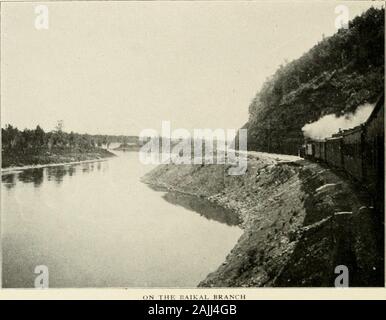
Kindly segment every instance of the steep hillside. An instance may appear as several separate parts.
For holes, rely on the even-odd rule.
[[[379,94],[384,91],[384,9],[377,9],[371,8],[361,16],[350,21],[348,29],[341,29],[334,35],[323,40],[298,59],[280,67],[274,75],[266,81],[252,102],[249,108],[250,118],[243,128],[248,128],[248,149],[255,150],[281,153],[296,154],[298,146],[302,143],[303,136],[301,129],[305,124],[316,121],[322,116],[328,114],[340,115],[354,111],[356,107],[364,103],[374,103]]]

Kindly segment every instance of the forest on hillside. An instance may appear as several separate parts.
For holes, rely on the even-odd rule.
[[[302,127],[306,124],[316,121],[322,116],[329,114],[342,115],[354,111],[360,105],[366,103],[374,103],[384,90],[384,9],[369,8],[366,12],[350,21],[347,29],[341,28],[333,36],[325,38],[298,59],[280,67],[263,85],[261,89],[256,95],[249,107],[249,121],[242,127],[248,129],[248,149],[278,153],[296,154],[298,147],[303,141]]]

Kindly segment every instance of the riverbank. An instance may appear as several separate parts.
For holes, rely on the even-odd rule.
[[[76,151],[69,149],[60,149],[49,151],[44,151],[14,154],[3,152],[2,155],[2,168],[1,170],[2,174],[22,170],[36,168],[69,164],[74,164],[93,161],[103,160],[110,157],[114,157],[115,154],[105,149],[97,148],[85,152]]]
[[[115,151],[123,151],[128,152],[132,151],[133,152],[137,152],[139,151],[141,147],[138,145],[134,145],[134,144],[132,145],[123,145],[122,147],[122,145],[113,149]]]
[[[350,274],[350,286],[383,286],[383,229],[377,222],[376,215],[369,207],[370,201],[367,195],[360,191],[346,179],[344,179],[330,169],[298,158],[292,158],[255,153],[248,155],[248,168],[246,174],[241,176],[227,176],[228,165],[177,165],[169,164],[161,165],[143,177],[143,182],[165,188],[169,190],[186,193],[205,198],[232,211],[240,220],[244,232],[222,265],[198,285],[203,287],[308,286],[326,287],[334,285],[336,266],[344,264],[348,267]]]

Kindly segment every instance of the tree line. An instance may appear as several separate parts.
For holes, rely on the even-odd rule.
[[[347,29],[343,28],[339,29],[337,33],[330,37],[326,37],[312,48],[300,58],[281,66],[273,76],[265,82],[263,87],[256,99],[265,104],[278,106],[287,102],[283,98],[287,95],[295,92],[307,85],[316,84],[326,80],[336,86],[343,85],[340,83],[334,83],[334,77],[339,76],[339,73],[348,74],[355,73],[355,79],[347,79],[345,80],[357,81],[362,87],[366,88],[366,79],[360,79],[360,75],[376,70],[382,75],[384,70],[384,9],[369,8],[366,12],[350,21]],[[360,98],[348,101],[349,105],[346,107],[356,107],[358,103],[362,102]],[[346,91],[348,96],[357,94],[357,92],[350,87],[341,87]],[[378,93],[368,93],[367,98],[375,100],[378,96]]]
[[[43,149],[50,150],[54,148],[67,148],[76,149],[80,151],[87,151],[95,148],[104,146],[109,147],[111,143],[116,142],[123,143],[134,142],[138,142],[138,138],[134,136],[126,136],[98,135],[82,134],[71,132],[70,133],[62,131],[62,123],[60,121],[54,130],[46,132],[38,125],[35,129],[29,129],[19,130],[18,128],[8,124],[3,128],[1,130],[2,151],[20,151],[24,152],[41,150]]]

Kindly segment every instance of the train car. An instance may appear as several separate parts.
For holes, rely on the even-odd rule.
[[[325,142],[323,141],[315,141],[315,158],[321,161],[325,161]]]
[[[364,172],[364,176],[367,187],[373,194],[377,195],[377,199],[382,202],[382,206],[383,208],[384,186],[384,113],[384,96],[382,95],[365,124],[364,141],[364,151],[363,156],[365,164]]]
[[[302,158],[305,158],[305,150],[306,148],[304,143],[303,145],[301,145],[298,149],[298,156]]]
[[[343,142],[343,147],[342,152],[344,169],[353,177],[359,181],[363,180],[363,171],[364,166],[363,157],[363,140],[364,126],[360,125],[352,129],[346,130],[342,132]]]
[[[306,159],[321,161],[327,163],[329,166],[342,169],[362,184],[373,196],[373,204],[377,211],[384,213],[384,177],[385,173],[384,164],[384,148],[385,144],[384,137],[384,94],[378,100],[373,111],[365,123],[352,129],[341,131],[322,141],[318,141],[306,140],[303,149]]]
[[[315,152],[315,145],[314,143],[309,141],[305,145],[305,154],[306,158],[314,158]]]
[[[334,137],[326,139],[325,146],[325,154],[326,162],[333,167],[342,168],[344,167],[343,163],[342,148],[343,137],[341,136],[334,136]]]

